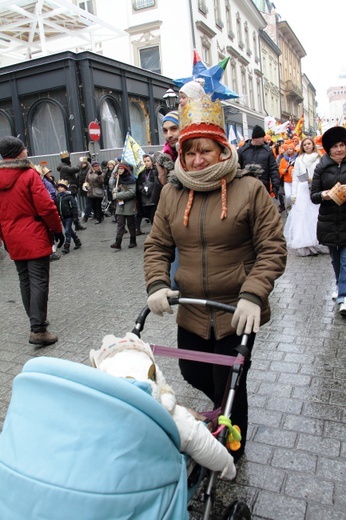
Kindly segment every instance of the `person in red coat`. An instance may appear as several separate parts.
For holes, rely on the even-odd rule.
[[[22,141],[12,136],[6,136],[0,140],[0,153],[3,160],[0,161],[0,236],[10,257],[15,263],[19,278],[22,299],[25,310],[29,318],[31,331],[29,339],[29,343],[39,346],[43,346],[55,343],[58,339],[57,335],[47,331],[47,312],[49,285],[50,256],[52,251],[52,231],[59,242],[58,247],[63,245],[64,239],[61,220],[54,202],[50,197],[38,173],[27,157],[27,151]]]

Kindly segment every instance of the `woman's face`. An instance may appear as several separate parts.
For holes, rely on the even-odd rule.
[[[117,172],[120,176],[121,175],[124,173],[125,169],[126,168],[124,168],[120,166],[119,166],[117,170]]]
[[[302,146],[305,153],[309,154],[313,152],[314,146],[312,140],[308,139],[304,141]]]
[[[346,154],[346,145],[344,142],[340,142],[333,145],[330,149],[330,154],[331,158],[338,162],[340,162],[345,158]]]
[[[197,138],[192,140],[192,145],[189,150],[185,152],[184,157],[184,161],[188,171],[198,171],[202,170],[219,162],[221,158],[221,148],[219,144],[215,141],[211,139]]]

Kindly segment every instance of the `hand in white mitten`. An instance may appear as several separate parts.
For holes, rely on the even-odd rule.
[[[291,196],[291,201],[292,205],[295,204],[296,200],[296,197],[295,196]]]
[[[173,291],[168,288],[160,289],[149,296],[147,300],[147,304],[151,312],[162,317],[164,312],[171,314],[173,314],[173,310],[169,304],[168,298],[175,298],[179,297],[179,291]]]
[[[230,458],[227,462],[227,464],[223,470],[220,476],[220,477],[225,479],[232,480],[235,478],[236,474],[236,469],[232,457],[230,457]]]
[[[256,333],[259,331],[261,314],[261,310],[260,306],[256,304],[245,299],[241,298],[238,303],[236,310],[233,316],[231,324],[236,330],[236,334],[240,336],[245,333],[249,334],[252,332]]]

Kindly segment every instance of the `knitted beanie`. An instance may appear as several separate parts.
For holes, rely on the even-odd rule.
[[[173,123],[178,126],[179,124],[179,118],[178,111],[169,111],[164,117],[162,122],[162,126],[166,121],[174,122]]]
[[[6,136],[0,140],[0,153],[4,160],[5,159],[10,158],[15,159],[25,148],[25,146],[21,140],[15,137],[11,136]]]
[[[255,125],[252,132],[252,138],[258,138],[265,137],[265,132],[263,128],[258,125]]]
[[[202,83],[203,80],[195,80],[188,82],[182,86],[179,92],[183,93],[184,94],[188,97],[193,99],[196,101],[200,101],[203,96],[205,93]]]

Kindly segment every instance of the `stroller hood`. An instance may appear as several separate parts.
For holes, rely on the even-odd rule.
[[[26,362],[21,374],[14,378],[12,397],[0,439],[0,518],[8,520],[26,520],[31,517],[37,520],[64,520],[68,518],[76,520],[146,520],[150,518],[170,520],[178,519],[187,520],[187,488],[184,458],[179,452],[180,438],[175,424],[167,411],[141,388],[123,379],[116,378],[89,367],[65,360],[41,357]]]

